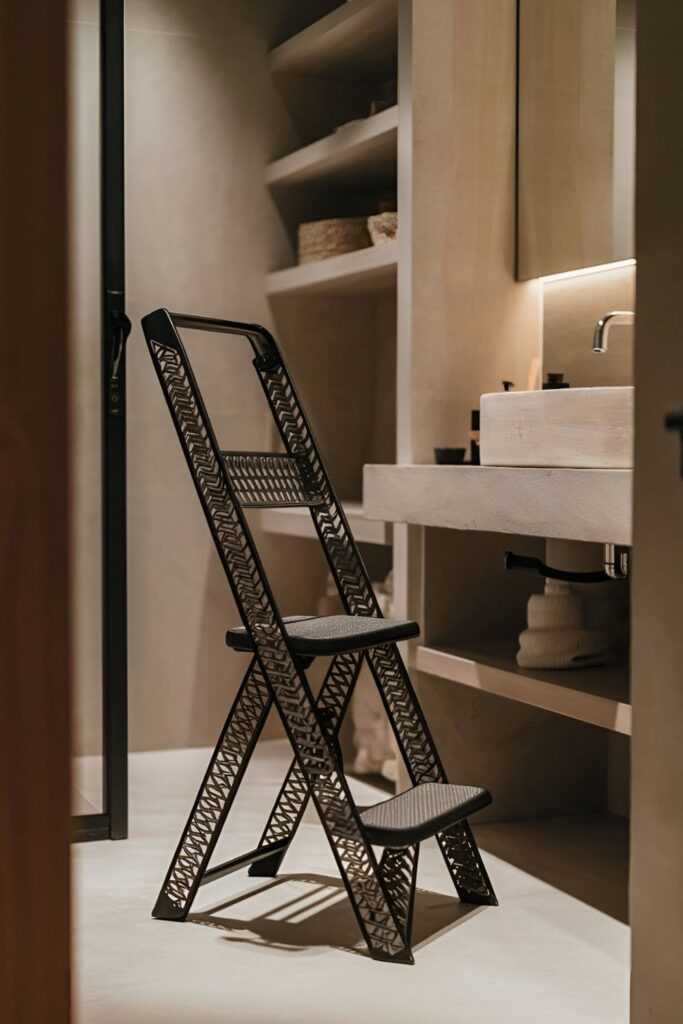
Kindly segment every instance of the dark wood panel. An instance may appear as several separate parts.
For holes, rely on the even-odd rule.
[[[0,972],[2,995],[0,1017],[9,1024],[44,1021],[58,1024],[69,1020],[69,871],[68,848],[69,781],[68,716],[67,469],[65,133],[65,0],[24,0],[0,6],[0,139],[0,316],[0,762]]]

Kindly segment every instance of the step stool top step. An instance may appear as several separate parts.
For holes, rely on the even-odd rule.
[[[372,617],[341,615],[325,616],[293,616],[285,618],[283,622],[294,654],[311,657],[332,655],[366,649],[419,636],[419,626],[415,621]],[[225,640],[228,646],[241,651],[254,651],[253,644],[245,628],[239,627],[228,630]]]

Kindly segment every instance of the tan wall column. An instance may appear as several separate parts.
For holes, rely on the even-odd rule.
[[[683,1009],[683,481],[679,476],[680,448],[678,437],[663,432],[664,413],[683,406],[683,118],[683,6],[679,0],[638,0],[637,194],[636,225],[638,269],[635,369],[636,399],[636,461],[634,503],[633,677],[633,783],[632,854],[630,895],[633,935],[632,1020],[638,1024],[679,1024]]]

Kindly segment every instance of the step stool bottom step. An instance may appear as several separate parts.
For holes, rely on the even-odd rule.
[[[422,783],[394,797],[367,808],[359,808],[361,820],[368,840],[372,845],[387,847],[398,847],[409,846],[431,837],[468,817],[491,802],[491,796],[488,791],[479,787],[441,783]]]

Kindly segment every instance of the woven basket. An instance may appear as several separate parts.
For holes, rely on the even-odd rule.
[[[298,260],[300,264],[326,259],[345,253],[368,247],[371,243],[365,217],[349,217],[328,219],[300,224],[298,230]]]
[[[377,246],[396,239],[398,228],[398,212],[395,211],[391,212],[384,212],[368,217],[367,222],[368,231],[373,245]]]

